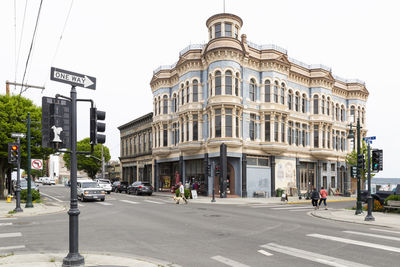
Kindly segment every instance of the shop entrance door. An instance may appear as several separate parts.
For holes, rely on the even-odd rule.
[[[235,172],[233,167],[229,162],[227,165],[227,195],[231,195],[235,194]],[[220,175],[217,175],[216,173],[214,181],[214,186],[215,194],[218,195],[220,194]]]

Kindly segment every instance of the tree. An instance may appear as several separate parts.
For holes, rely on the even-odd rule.
[[[362,141],[360,150],[363,155],[364,153],[365,164],[365,168],[361,170],[361,177],[364,181],[365,180],[367,179],[368,167],[368,152],[367,145],[365,141]],[[357,151],[355,148],[351,153],[347,154],[346,159],[346,161],[347,165],[352,166],[357,166]],[[371,173],[371,177],[372,177],[376,174]]]
[[[20,133],[27,133],[27,126],[26,121],[27,113],[30,112],[32,122],[41,122],[41,108],[34,105],[32,101],[19,95],[15,96],[0,95],[0,198],[4,198],[5,178],[5,174],[13,169],[13,165],[8,163],[8,143],[17,141],[11,137],[11,133],[15,132]],[[41,123],[31,123],[31,157],[34,158],[46,159],[54,151],[51,149],[41,147]],[[21,153],[21,168],[27,168],[27,142],[26,138],[20,138],[21,145],[20,149]]]
[[[77,154],[77,166],[78,170],[82,170],[86,172],[90,178],[95,178],[96,174],[102,169],[101,154],[101,145],[99,144],[94,147],[94,151],[91,155],[97,158],[90,157],[86,157],[87,154]],[[87,151],[89,152],[91,148],[90,143],[90,138],[86,138],[77,142],[77,151]],[[111,158],[109,150],[106,146],[103,146],[104,163],[108,162]],[[70,154],[65,152],[63,159],[67,168],[70,169]]]

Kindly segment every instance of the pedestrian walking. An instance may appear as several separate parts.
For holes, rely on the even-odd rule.
[[[320,194],[321,198],[320,198],[318,206],[320,207],[322,202],[324,202],[325,211],[326,209],[327,211],[327,206],[326,202],[328,193],[327,192],[324,188],[325,187],[321,187]]]
[[[318,200],[320,197],[319,193],[315,187],[314,186],[312,193],[311,192],[312,205],[313,205],[315,210],[318,209]]]
[[[181,200],[182,198],[185,202],[186,205],[188,202],[186,198],[185,197],[184,191],[184,187],[181,181],[179,184],[180,198],[181,196]]]

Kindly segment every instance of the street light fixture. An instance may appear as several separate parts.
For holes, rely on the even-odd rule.
[[[85,157],[89,158],[93,158],[98,160],[102,162],[102,179],[106,178],[105,177],[104,174],[105,170],[104,165],[104,160],[103,149],[103,145],[102,147],[102,157],[101,159],[95,156],[91,155],[86,155]]]

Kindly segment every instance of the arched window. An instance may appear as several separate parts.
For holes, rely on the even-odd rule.
[[[184,101],[185,97],[184,96],[184,84],[181,84],[181,105],[184,105]]]
[[[345,109],[343,105],[342,104],[340,111],[341,111],[340,114],[340,118],[342,122],[344,121],[345,117]]]
[[[281,104],[284,105],[285,103],[285,84],[283,83],[281,83],[281,91],[280,95],[281,99]],[[293,97],[292,95],[292,99],[293,101]]]
[[[302,96],[301,103],[301,107],[302,113],[305,113],[306,111],[306,99],[307,97],[304,93]]]
[[[295,111],[298,112],[299,112],[299,99],[300,97],[299,92],[296,92],[295,99],[295,104],[294,102],[295,106]]]
[[[186,103],[189,103],[190,95],[190,91],[189,82],[186,82]]]
[[[236,73],[235,82],[235,96],[239,96],[239,73]]]
[[[318,110],[319,110],[318,104],[319,100],[319,99],[318,95],[314,95],[313,106],[314,104],[314,110],[313,114],[319,114]]]
[[[215,95],[221,95],[221,73],[220,71],[216,71],[215,76]]]
[[[249,93],[249,97],[251,101],[255,101],[256,99],[256,83],[254,79],[252,79],[250,80]]]
[[[161,114],[161,99],[162,98],[158,97],[158,114]]]
[[[293,109],[293,93],[290,89],[288,95],[288,109],[291,110]]]
[[[321,107],[321,113],[324,114],[325,114],[325,96],[322,96]]]
[[[328,117],[330,114],[330,99],[328,96],[327,101],[327,106],[326,104],[327,112]]]
[[[157,115],[157,98],[155,98],[154,101],[154,105],[155,115]]]
[[[277,81],[275,81],[274,86],[274,102],[277,103],[278,103],[278,87],[279,85]]]
[[[177,101],[176,94],[173,95],[172,104],[172,110],[173,112],[177,112]]]
[[[265,102],[270,102],[270,98],[271,90],[270,82],[271,81],[267,80],[265,82]]]
[[[360,118],[360,111],[361,113],[360,107],[358,107],[358,111],[357,118],[361,119]]]
[[[365,117],[365,112],[364,108],[362,108],[361,117],[361,123],[365,124],[364,123]]]
[[[212,76],[213,75],[209,74],[209,78],[210,88],[210,98],[213,94],[213,89]]]
[[[168,114],[168,98],[165,94],[163,97],[163,114]]]
[[[198,82],[197,80],[193,80],[193,102],[197,102],[198,100]]]
[[[356,121],[355,114],[355,107],[353,106],[351,106],[350,113],[350,115],[354,123]]]
[[[340,109],[338,104],[336,104],[336,121],[339,121]]]
[[[228,95],[232,95],[232,72],[228,70],[228,71],[225,72],[225,94]]]

